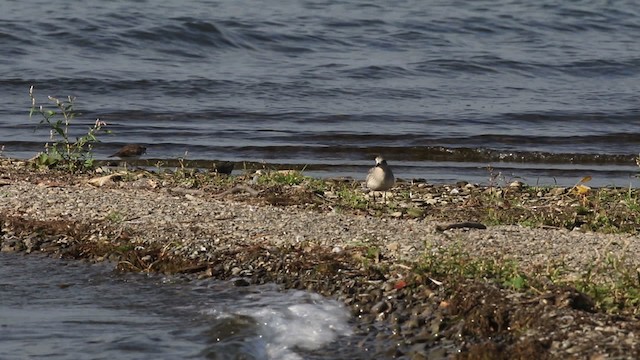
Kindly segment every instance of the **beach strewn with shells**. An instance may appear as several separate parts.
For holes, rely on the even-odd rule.
[[[342,180],[324,180],[321,190],[304,182],[293,184],[260,182],[255,175],[234,178],[210,175],[211,182],[202,182],[198,175],[149,173],[145,171],[72,175],[60,172],[35,170],[21,162],[3,160],[0,169],[0,247],[3,252],[44,252],[60,257],[116,262],[121,270],[187,273],[195,277],[234,278],[238,286],[274,282],[289,288],[307,289],[341,300],[352,309],[361,330],[380,346],[374,351],[380,356],[405,356],[412,359],[447,357],[474,358],[637,358],[640,354],[637,335],[640,328],[637,312],[628,306],[615,315],[601,309],[595,299],[567,284],[584,278],[585,271],[612,258],[631,269],[639,267],[640,240],[633,229],[635,210],[629,208],[626,221],[610,215],[611,226],[592,230],[591,211],[606,207],[584,189],[541,188],[525,190],[526,184],[509,183],[489,187],[463,183],[439,187],[422,182],[400,181],[388,194],[387,203],[374,199],[355,181],[350,181],[353,194],[369,202],[345,207]],[[466,270],[453,278],[452,259],[464,267],[471,263],[496,266],[498,273],[513,263],[512,274],[542,274],[525,289],[515,281],[508,286],[472,274],[484,274],[486,269]],[[549,216],[554,210],[563,225],[571,217],[572,226],[558,226]],[[627,196],[629,189],[610,189],[609,197]],[[618,206],[620,200],[607,200],[606,206]],[[576,209],[569,217],[561,218],[567,209]],[[529,223],[534,214],[540,223]],[[548,276],[548,287],[539,281]],[[450,269],[437,268],[446,262]],[[479,199],[490,199],[484,204],[478,204]],[[610,231],[614,224],[621,231]],[[550,269],[558,271],[555,279]]]

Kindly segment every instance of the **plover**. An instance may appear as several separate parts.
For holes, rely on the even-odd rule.
[[[366,185],[370,190],[375,191],[380,191],[384,192],[384,198],[386,202],[386,191],[390,189],[395,183],[395,178],[391,169],[384,158],[380,156],[375,157],[376,165],[370,169],[367,176]],[[374,198],[375,201],[375,195]]]
[[[129,144],[124,146],[117,152],[108,157],[118,157],[126,163],[132,161],[138,160],[142,155],[146,153],[146,147],[141,145],[133,144]]]

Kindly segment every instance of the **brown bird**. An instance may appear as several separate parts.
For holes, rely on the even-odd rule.
[[[118,151],[108,157],[117,157],[121,159],[126,162],[129,161],[134,161],[139,159],[142,155],[146,153],[147,147],[135,144],[128,144],[124,146]]]

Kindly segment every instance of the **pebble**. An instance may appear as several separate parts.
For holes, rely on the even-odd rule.
[[[0,212],[17,214],[39,222],[62,218],[68,225],[75,222],[94,225],[96,234],[101,233],[105,214],[115,211],[126,215],[126,219],[142,219],[117,225],[126,229],[131,241],[141,252],[155,244],[166,245],[171,254],[210,261],[213,265],[202,273],[206,275],[226,274],[236,277],[236,286],[244,286],[266,280],[266,268],[286,270],[290,287],[320,289],[313,284],[328,284],[334,289],[340,289],[345,302],[362,310],[362,323],[377,329],[374,335],[387,350],[394,340],[398,345],[390,353],[400,353],[412,358],[422,358],[428,346],[416,346],[411,344],[428,344],[431,351],[442,348],[432,345],[444,339],[449,331],[454,334],[455,327],[464,317],[444,317],[454,306],[438,307],[439,303],[449,303],[452,299],[440,299],[440,289],[449,285],[436,286],[425,278],[420,288],[405,278],[406,285],[398,286],[397,278],[389,276],[406,270],[397,266],[421,259],[427,250],[448,247],[453,240],[467,252],[481,256],[510,256],[525,268],[539,266],[561,254],[572,254],[563,258],[568,273],[589,265],[597,254],[617,254],[640,253],[640,245],[635,237],[623,235],[597,234],[587,238],[582,232],[557,231],[509,226],[493,226],[486,230],[454,231],[454,235],[432,231],[434,219],[426,218],[422,221],[400,219],[413,207],[389,213],[394,219],[340,212],[305,211],[297,207],[259,206],[227,199],[211,199],[208,194],[184,193],[182,197],[148,186],[128,190],[123,182],[116,188],[98,188],[85,185],[60,188],[39,186],[25,181],[15,181],[4,186]],[[576,357],[584,358],[593,343],[607,350],[623,346],[637,350],[638,338],[633,336],[633,324],[619,319],[611,322],[605,315],[584,313],[587,321],[577,317],[554,332],[564,331],[552,352],[555,358],[563,358],[562,348],[570,348]],[[296,246],[296,239],[305,239],[297,242],[308,244],[309,251],[303,252],[301,259],[311,259],[318,254],[318,245],[338,257],[364,247],[380,249],[379,265],[389,267],[390,271],[377,278],[371,276],[368,283],[349,283],[351,268],[340,269],[336,278],[326,278],[320,266],[303,269],[290,268],[291,253],[279,253],[271,248],[276,245]],[[36,237],[21,237],[19,241],[3,225],[0,248],[2,252],[35,251],[44,248],[55,250],[76,243],[73,238],[62,238],[52,241]],[[415,206],[429,205],[429,213],[441,205],[461,200],[465,189],[477,189],[471,183],[446,191],[447,201],[438,193],[424,195],[422,203],[414,200]],[[216,250],[262,251],[264,259],[247,258],[243,261],[216,263]],[[570,319],[565,315],[577,312],[569,307],[555,310],[564,315],[549,319]],[[316,282],[301,281],[310,271],[321,275]],[[604,325],[597,330],[589,318],[600,316]],[[538,333],[536,328],[531,328],[522,336],[553,336]],[[95,237],[95,241],[115,240],[103,234]],[[433,185],[421,183],[415,186],[421,189],[433,189]],[[554,304],[534,303],[530,307],[544,306],[556,309]],[[566,189],[553,194],[553,188],[546,196],[564,195]],[[110,254],[101,259],[118,260],[116,254]],[[396,335],[389,335],[381,324],[385,324]],[[151,261],[153,257],[146,255],[140,260]],[[495,191],[491,196],[499,196],[500,191]]]

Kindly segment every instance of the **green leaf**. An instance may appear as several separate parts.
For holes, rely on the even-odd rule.
[[[525,280],[522,276],[518,275],[517,275],[513,277],[508,281],[508,285],[514,289],[521,289],[525,287]]]
[[[64,138],[65,136],[63,129],[59,127],[54,127],[54,129],[60,136]]]

